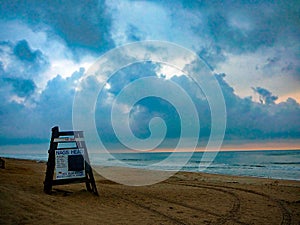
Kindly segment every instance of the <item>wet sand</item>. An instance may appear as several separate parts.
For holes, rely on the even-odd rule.
[[[5,159],[6,169],[0,169],[0,224],[261,224],[265,225],[286,224],[300,224],[300,182],[244,177],[239,177],[198,173],[179,172],[167,180],[153,185],[137,187],[127,186],[115,183],[95,174],[99,197],[91,194],[85,188],[85,184],[78,184],[54,186],[52,195],[48,195],[43,192],[43,182],[45,177],[46,163],[26,160]]]

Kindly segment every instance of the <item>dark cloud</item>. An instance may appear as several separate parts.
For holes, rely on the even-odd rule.
[[[173,29],[181,31],[179,28],[183,25],[190,25],[190,29],[198,38],[204,40],[194,47],[198,52],[199,56],[204,58],[208,64],[215,68],[215,65],[226,60],[224,52],[229,52],[233,54],[241,54],[250,52],[254,52],[261,48],[280,46],[289,47],[291,43],[300,43],[299,2],[297,1],[239,1],[211,1],[154,1],[170,12],[174,24]],[[299,56],[294,48],[289,50],[289,57],[295,57],[299,60]],[[181,16],[193,14],[195,18],[192,22],[189,16]],[[171,3],[174,7],[168,7]]]
[[[32,50],[28,44],[27,40],[22,40],[16,43],[8,42],[0,42],[0,80],[2,92],[1,93],[3,107],[7,107],[10,108],[10,103],[16,104],[35,105],[35,100],[31,97],[36,93],[37,87],[35,79],[39,79],[44,71],[49,67],[49,63],[47,57],[44,56],[41,51],[37,50]],[[7,116],[13,117],[10,112]],[[10,121],[10,120],[6,118],[6,121]]]
[[[75,91],[76,83],[81,76],[83,76],[85,70],[82,68],[78,71],[74,72],[72,76],[68,78],[63,78],[59,75],[58,75],[47,83],[47,85],[45,89],[42,93],[36,107],[36,111],[39,116],[43,119],[43,123],[47,125],[48,129],[54,124],[58,124],[71,130],[72,126],[72,108],[74,95]]]
[[[35,86],[31,80],[25,80],[14,78],[4,78],[5,82],[0,82],[0,124],[1,128],[0,133],[2,144],[30,143],[44,141],[48,139],[51,126],[58,125],[66,129],[72,129],[72,107],[76,84],[75,82],[83,75],[85,69],[81,69],[78,71],[74,72],[72,76],[68,78],[63,78],[59,75],[49,81],[45,89],[37,100],[29,95],[34,92]],[[24,97],[25,99],[20,102],[10,98],[12,90],[13,88],[13,93],[18,94],[19,97]],[[27,102],[31,105],[28,107]]]
[[[258,95],[259,93],[259,101],[263,104],[275,104],[275,101],[279,98],[276,96],[272,95],[272,93],[266,89],[259,87],[255,87],[257,88],[252,88]]]
[[[40,54],[41,54],[40,51],[38,51],[32,52],[28,45],[27,41],[23,40],[21,41],[19,41],[15,46],[13,50],[14,53],[17,58],[22,61],[24,60],[25,61],[31,62],[31,63],[36,61]]]
[[[266,89],[260,87],[255,89],[261,94],[261,103],[257,103],[252,101],[251,97],[241,98],[235,95],[234,91],[224,80],[224,74],[220,75],[216,75],[223,91],[226,105],[227,117],[227,125],[225,137],[227,139],[253,139],[276,138],[297,138],[300,134],[300,106],[294,99],[289,99],[285,102],[278,104],[273,103],[278,98],[272,95],[272,93]]]
[[[261,95],[262,103],[253,102],[251,97],[241,98],[236,95],[233,88],[224,80],[226,74],[216,74],[215,76],[223,92],[225,100],[227,115],[227,126],[225,135],[225,139],[229,140],[236,139],[250,139],[281,138],[297,138],[300,134],[300,106],[295,100],[290,99],[283,103],[275,104],[276,96],[273,96],[271,92],[266,89],[259,87],[255,89]],[[154,117],[161,117],[166,123],[168,130],[166,135],[168,141],[174,140],[172,147],[180,135],[180,116],[172,105],[164,100],[156,97],[151,97],[140,100],[131,110],[131,127],[135,135],[140,138],[147,138],[150,134],[149,127],[149,121]],[[98,132],[103,141],[107,143],[112,142],[118,142],[110,122],[111,105],[100,104],[110,97],[112,102],[119,92],[129,81],[132,82],[131,76],[121,76],[120,81],[117,73],[115,79],[111,79],[111,85],[114,86],[114,82],[119,85],[117,89],[113,88],[105,91],[99,96],[96,117]],[[206,98],[199,88],[192,80],[185,76],[172,76],[172,80],[181,86],[192,99],[196,107],[200,121],[200,140],[207,140],[210,134],[211,112]],[[134,74],[127,67],[126,74]],[[149,83],[148,88],[156,88]],[[135,79],[139,79],[138,75]]]
[[[111,86],[110,91],[111,93],[116,94],[120,92],[122,88],[129,84],[135,80],[136,80],[143,77],[156,76],[156,74],[155,70],[157,67],[157,65],[150,62],[147,62],[143,63],[139,63],[133,64],[118,71],[116,71],[118,72],[109,78],[108,82]]]
[[[209,37],[224,48],[228,48],[232,50],[243,51],[252,51],[261,46],[272,46],[281,37],[288,35],[292,35],[296,39],[300,39],[294,34],[300,34],[299,26],[299,5],[297,1],[282,2],[266,1],[223,1],[222,3],[213,1],[194,1],[192,4],[191,1],[182,1],[181,3],[183,8],[188,8],[193,11],[198,11],[200,15],[204,15],[203,17],[207,25],[207,30],[210,35]]]
[[[8,78],[3,78],[3,82],[7,82],[7,83],[12,85],[13,89],[13,92],[17,94],[20,97],[27,97],[33,94],[36,88],[36,87],[35,83],[31,80],[30,79]]]
[[[97,125],[97,129],[99,134],[104,142],[108,144],[111,142],[115,143],[119,141],[118,140],[114,133],[111,123],[111,119],[110,117],[112,104],[116,97],[125,86],[138,79],[143,77],[156,76],[155,70],[158,66],[149,62],[133,64],[118,71],[109,78],[108,83],[111,87],[108,89],[103,89],[99,95],[97,102],[96,113],[95,117]],[[135,135],[139,137],[145,137],[149,136],[148,121],[153,118],[153,114],[149,111],[149,112],[144,111],[143,115],[139,114],[135,114],[135,118],[132,118],[133,123],[131,125],[134,130]],[[89,82],[85,88],[93,90],[98,87],[96,82],[91,78],[91,82]],[[150,109],[143,106],[143,101],[134,106],[136,110],[139,107],[143,107],[147,110]],[[132,112],[134,112],[134,108]]]
[[[192,81],[191,79],[186,76],[182,75],[178,75],[171,78],[172,82],[173,81],[182,87],[187,93],[190,96],[194,103],[197,110],[200,122],[200,129],[201,127],[200,134],[200,138],[204,137],[208,137],[210,133],[210,125],[211,121],[210,108],[206,98],[204,94],[197,84]]]
[[[32,89],[27,87],[26,83],[29,83],[29,86],[33,85],[32,81],[28,80],[24,80],[15,78],[8,81],[4,81],[1,77],[0,82],[0,125],[1,129],[0,130],[1,144],[8,144],[11,140],[13,145],[17,139],[30,138],[39,138],[39,134],[33,129],[41,124],[38,118],[34,118],[35,114],[33,113],[32,108],[24,106],[31,100],[29,100]],[[19,97],[15,98],[16,94]],[[38,123],[36,125],[34,121]],[[12,86],[15,85],[15,87]]]
[[[202,60],[212,69],[216,67],[217,63],[221,62],[226,60],[226,57],[220,46],[211,44],[210,46],[204,47],[200,49],[197,53]]]
[[[129,42],[140,41],[145,39],[145,34],[139,30],[139,28],[131,24],[127,26],[126,32],[127,38]]]
[[[105,1],[92,0],[90,1],[68,1],[62,2],[57,0],[53,1],[48,0],[44,1],[35,0],[31,1],[23,1],[14,0],[10,1],[1,1],[0,11],[1,17],[6,20],[19,20],[28,24],[35,30],[43,30],[48,32],[50,36],[56,35],[65,41],[68,46],[75,51],[79,49],[85,49],[97,52],[102,52],[111,48],[113,43],[109,36],[110,20],[109,16],[106,11]],[[47,30],[47,26],[51,28]]]
[[[8,42],[0,42],[0,61],[1,69],[0,69],[2,77],[11,78],[15,77],[19,78],[28,79],[34,79],[39,77],[45,70],[49,68],[49,62],[47,57],[39,50],[32,50],[26,40],[21,40],[16,43]],[[3,66],[4,62],[5,60],[5,67]]]

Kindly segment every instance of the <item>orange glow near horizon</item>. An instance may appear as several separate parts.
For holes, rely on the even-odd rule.
[[[285,95],[282,96],[278,96],[278,99],[276,101],[277,104],[283,102],[285,102],[288,98],[292,98],[298,102],[300,105],[300,90],[299,92],[289,93]]]
[[[263,140],[256,141],[250,140],[228,141],[224,141],[220,149],[220,150],[205,150],[206,145],[203,144],[204,147],[197,147],[195,150],[191,148],[187,147],[188,148],[177,149],[176,152],[191,152],[196,151],[194,152],[215,151],[224,151],[222,152],[231,151],[249,151],[272,150],[300,150],[300,139],[294,139],[286,140],[279,139],[275,140],[267,140],[263,141]],[[140,150],[136,150],[122,149],[114,148],[109,152],[118,153],[145,153],[168,152],[175,152],[175,148],[156,148],[158,149],[144,151]],[[97,153],[99,151],[96,149],[90,149],[89,152]]]
[[[288,141],[280,141],[258,142],[236,143],[227,143],[222,145],[221,149],[216,151],[249,151],[270,150],[300,150],[300,139],[296,139],[298,140]],[[194,150],[190,148],[178,149],[177,152],[189,152],[193,151],[198,152],[202,152],[206,151],[205,147],[199,147]],[[154,152],[152,153],[159,152],[174,152],[174,148],[163,148],[161,149],[157,149],[149,151],[145,151],[145,152],[149,153]],[[124,150],[120,150],[117,152],[123,152],[123,153],[127,152],[136,153],[142,153],[143,151],[137,151],[130,150],[132,151]],[[210,151],[215,151],[213,150],[207,150]]]

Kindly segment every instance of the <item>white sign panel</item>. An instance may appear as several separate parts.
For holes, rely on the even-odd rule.
[[[56,179],[61,179],[78,178],[85,177],[84,156],[83,158],[84,153],[84,149],[61,149],[55,151],[55,163],[56,175]]]

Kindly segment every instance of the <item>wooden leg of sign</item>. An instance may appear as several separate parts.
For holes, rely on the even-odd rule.
[[[86,187],[87,191],[92,192],[92,189],[90,181],[90,175],[88,171],[89,164],[87,162],[86,165],[86,180],[85,184],[86,182]]]
[[[99,196],[95,182],[91,166],[87,163],[86,164],[86,179],[87,177],[86,183],[86,187],[88,191],[98,196]]]
[[[1,158],[0,159],[0,167],[1,169],[5,169],[5,160]]]
[[[54,142],[54,138],[58,138],[59,136],[59,128],[57,127],[53,127],[52,130],[51,140],[50,143],[50,147],[48,151],[49,155],[48,156],[47,168],[46,173],[44,184],[44,192],[48,194],[51,194],[52,188],[53,178],[55,166],[55,149],[56,149],[58,144]]]
[[[88,191],[98,196],[99,196],[95,182],[95,180],[93,174],[92,168],[90,165],[89,157],[86,145],[84,141],[79,141],[78,143],[77,141],[77,146],[84,149],[85,166],[86,180],[86,187]],[[80,138],[84,138],[83,132],[75,132],[74,136]]]

